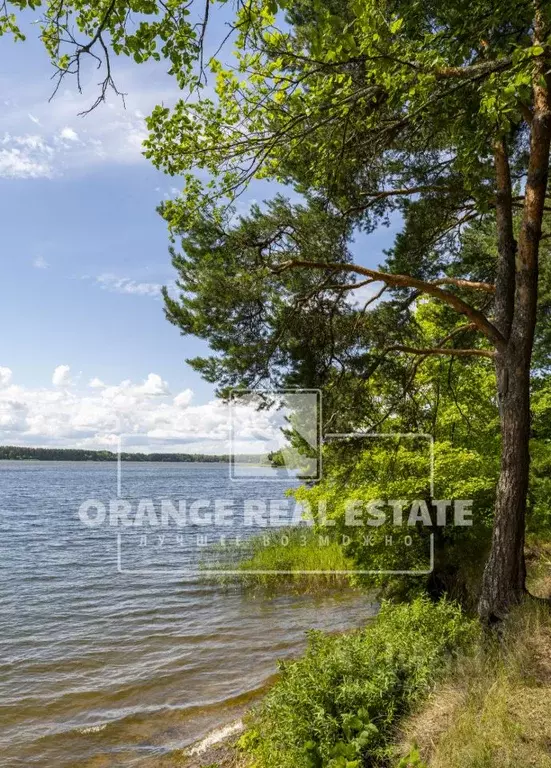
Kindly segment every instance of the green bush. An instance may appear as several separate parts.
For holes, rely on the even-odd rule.
[[[429,534],[434,533],[438,568],[447,565],[446,551],[452,546],[468,550],[475,548],[483,552],[491,530],[495,486],[499,467],[498,454],[490,451],[485,455],[475,451],[454,447],[450,442],[438,441],[434,443],[434,499],[469,499],[473,501],[473,527],[455,527],[451,515],[446,527],[404,526],[400,528],[394,525],[391,514],[385,523],[372,527],[364,523],[355,527],[346,524],[346,506],[352,498],[367,503],[374,500],[403,499],[405,511],[412,500],[426,500],[428,509],[432,511],[430,481],[429,446],[425,439],[401,441],[387,437],[372,441],[360,450],[353,451],[353,445],[329,446],[324,455],[324,479],[313,487],[301,486],[293,492],[297,500],[308,505],[316,523],[318,509],[322,509],[333,524],[332,532],[347,536],[350,542],[345,548],[345,554],[354,561],[356,569],[382,572],[380,576],[369,576],[368,583],[385,587],[389,580],[384,571],[426,569],[429,547],[428,542]],[[413,534],[413,545],[405,545],[404,534]],[[387,534],[395,537],[392,548],[386,545]],[[371,541],[366,544],[366,533]]]
[[[390,743],[397,721],[427,692],[454,654],[474,641],[478,632],[477,623],[465,617],[456,604],[444,600],[435,604],[424,598],[418,598],[410,604],[395,605],[385,601],[375,622],[362,631],[338,636],[328,636],[316,631],[310,634],[308,649],[303,657],[296,661],[281,663],[281,677],[250,718],[249,728],[240,743],[252,757],[255,768],[352,768],[381,765],[390,754]]]

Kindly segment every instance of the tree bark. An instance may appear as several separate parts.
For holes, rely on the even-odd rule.
[[[495,514],[490,555],[484,571],[479,609],[480,618],[488,624],[503,619],[511,606],[519,601],[525,591],[526,573],[524,555],[526,508],[529,475],[530,403],[530,368],[536,321],[538,278],[538,253],[548,176],[551,124],[550,77],[545,74],[548,66],[543,56],[535,66],[533,85],[534,114],[531,124],[530,151],[523,213],[514,273],[514,296],[510,287],[513,247],[510,207],[510,178],[507,182],[508,164],[499,159],[500,149],[496,146],[496,173],[498,197],[497,215],[499,260],[496,287],[496,324],[507,340],[506,348],[496,353],[496,369],[502,433],[501,471],[497,487]],[[535,22],[535,43],[546,39],[547,25],[543,14],[538,9]]]
[[[496,373],[503,389],[499,392],[502,441],[501,468],[497,488],[491,551],[484,573],[478,614],[485,623],[492,624],[504,618],[511,606],[519,602],[524,593],[526,572],[524,554],[526,507],[529,473],[530,404],[529,400],[530,372],[515,356],[513,352],[509,351],[503,355],[498,355],[496,362]]]

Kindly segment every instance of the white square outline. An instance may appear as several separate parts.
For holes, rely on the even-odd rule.
[[[384,433],[376,432],[353,432],[351,433],[328,433],[324,438],[329,439],[333,438],[337,439],[360,438],[370,437],[375,438],[387,437],[404,438],[423,438],[428,440],[430,448],[430,474],[429,481],[431,498],[434,498],[434,436],[428,433],[421,433],[411,432],[407,433],[397,432],[388,432]],[[434,532],[429,535],[430,549],[429,570],[372,570],[368,571],[360,570],[346,571],[346,573],[361,575],[429,575],[434,572],[435,563],[434,546]]]
[[[434,572],[435,561],[434,544],[434,533],[430,534],[429,541],[430,551],[429,570],[341,570],[337,571],[319,570],[249,570],[245,572],[241,570],[181,569],[150,568],[142,569],[125,569],[122,565],[122,534],[117,532],[117,573],[124,575],[164,575],[169,574],[191,576],[212,576],[283,575],[325,575],[329,573],[336,576],[357,575],[392,575],[427,576]],[[430,448],[430,494],[434,497],[434,437],[427,433],[391,433],[355,432],[353,433],[328,433],[320,444],[331,438],[342,439],[364,437],[395,437],[424,438],[429,440]],[[117,476],[117,498],[121,497],[121,434],[118,438]],[[320,415],[321,413],[321,391],[320,393]]]
[[[234,460],[235,454],[233,450],[234,440],[234,420],[232,404],[234,400],[234,393],[244,394],[315,394],[317,402],[317,435],[318,441],[317,450],[318,454],[317,459],[318,472],[315,476],[300,478],[309,481],[320,481],[323,476],[323,461],[321,448],[323,443],[322,428],[322,405],[323,397],[321,389],[311,388],[303,388],[285,389],[233,389],[229,390],[229,399],[228,403],[229,409],[229,477],[232,482],[250,482],[260,479],[264,482],[289,482],[293,478],[284,478],[256,476],[239,477],[235,475],[235,464]]]

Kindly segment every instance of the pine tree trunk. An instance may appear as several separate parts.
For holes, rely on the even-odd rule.
[[[491,551],[484,573],[478,614],[485,623],[492,623],[503,618],[511,606],[520,600],[525,590],[525,568],[524,551],[526,508],[529,472],[530,404],[530,366],[536,324],[538,279],[538,255],[547,186],[551,133],[551,81],[546,60],[542,57],[535,63],[529,161],[518,250],[512,236],[512,219],[510,213],[510,182],[507,159],[499,158],[500,148],[496,149],[497,212],[499,261],[496,288],[496,323],[505,340],[497,354],[496,367],[502,434],[501,470],[497,490]],[[537,5],[534,42],[545,41],[548,33],[547,20]],[[510,281],[515,280],[513,295]],[[512,256],[516,249],[514,263]]]
[[[502,437],[501,469],[497,488],[491,553],[485,568],[479,610],[480,617],[487,623],[491,624],[503,618],[513,604],[519,602],[524,592],[526,572],[524,554],[526,503],[529,473],[529,438],[530,434],[529,371],[520,361],[515,361],[514,354],[510,353],[496,362],[497,375],[501,386],[500,399],[500,414]]]

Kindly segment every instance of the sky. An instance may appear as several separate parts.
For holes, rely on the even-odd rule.
[[[157,103],[173,104],[179,94],[163,63],[137,65],[125,59],[116,60],[115,72],[118,89],[126,93],[125,102],[113,95],[88,116],[77,115],[96,99],[98,75],[86,78],[81,96],[68,80],[52,100],[52,69],[33,30],[24,44],[0,38],[0,194],[2,280],[0,284],[0,444],[100,448],[113,446],[122,412],[125,432],[134,436],[127,444],[151,451],[176,450],[227,453],[228,408],[215,399],[213,388],[186,364],[185,359],[209,352],[205,341],[184,336],[164,318],[160,287],[174,283],[175,275],[170,263],[166,225],[155,209],[162,200],[179,194],[180,181],[157,172],[140,151],[146,132],[144,118]],[[361,264],[378,265],[392,239],[393,227],[359,239],[355,247]],[[239,449],[257,453],[258,434],[267,429],[273,439],[274,424],[269,425],[264,414],[250,419]],[[277,189],[267,183],[257,183],[238,203],[243,211],[254,200],[269,198]]]

